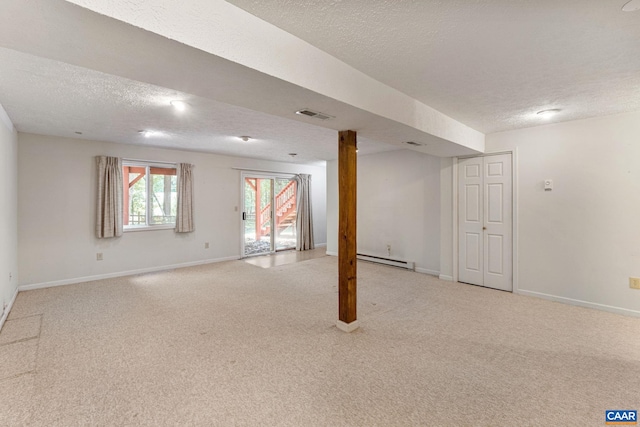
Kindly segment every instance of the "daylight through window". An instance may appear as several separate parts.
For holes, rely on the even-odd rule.
[[[123,177],[124,185],[123,222],[125,230],[166,226],[175,226],[177,198],[177,179],[176,166],[172,164],[158,164],[143,162],[123,161]]]

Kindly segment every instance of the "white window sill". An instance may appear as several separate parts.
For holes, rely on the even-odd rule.
[[[151,231],[156,230],[171,230],[175,229],[175,224],[166,224],[166,225],[144,226],[139,226],[125,227],[123,228],[123,232],[127,233],[128,232]]]

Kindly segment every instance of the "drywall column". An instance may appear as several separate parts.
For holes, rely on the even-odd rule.
[[[356,258],[357,254],[356,233],[357,177],[357,160],[356,153],[357,145],[356,132],[348,130],[339,132],[338,167],[339,211],[338,261],[339,267],[339,319],[336,326],[347,333],[357,329],[357,288],[356,284],[357,274]]]
[[[18,134],[2,105],[0,103],[0,330],[7,317],[17,294],[18,259],[17,255],[18,247],[18,212],[17,208],[18,202]]]

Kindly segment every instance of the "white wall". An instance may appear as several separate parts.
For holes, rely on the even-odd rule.
[[[444,280],[453,280],[453,218],[453,201],[451,188],[453,188],[453,158],[442,158],[440,161],[440,181],[441,185],[440,200],[440,278]]]
[[[358,157],[358,187],[357,228],[358,252],[370,255],[388,257],[387,245],[391,245],[391,257],[415,262],[417,271],[433,274],[439,274],[440,262],[440,159],[422,153],[406,150],[394,151]],[[328,251],[337,253],[337,161],[327,165],[328,189],[328,198],[327,206],[336,207],[334,211],[328,210],[328,230],[334,230],[336,241],[328,237]]]
[[[18,242],[17,234],[18,176],[18,160],[17,133],[1,104],[0,107],[0,328],[9,310],[2,310],[5,306],[9,307],[15,297],[18,281],[18,258],[17,254]]]
[[[640,291],[629,289],[629,276],[640,277],[640,112],[563,123],[487,135],[487,153],[516,149],[517,193],[518,202],[517,223],[518,246],[517,285],[516,292],[627,314],[640,315]],[[553,191],[544,191],[543,184],[544,179],[553,179]],[[451,187],[446,188],[443,181],[443,192],[451,193]],[[446,238],[451,239],[450,231]]]
[[[240,171],[231,168],[237,167],[295,173],[310,173],[312,177],[314,232],[317,243],[326,243],[326,180],[324,167],[289,164],[147,147],[44,136],[20,133],[18,137],[19,191],[19,257],[20,285],[67,283],[98,276],[111,275],[175,265],[239,257],[241,244],[240,187]],[[96,181],[95,159],[96,155],[109,155],[135,159],[193,163],[195,167],[195,219],[196,229],[194,233],[178,234],[171,230],[127,232],[120,238],[108,239],[96,239],[94,228]],[[103,252],[104,261],[96,261],[96,252]],[[210,249],[203,248],[205,241],[210,243]]]

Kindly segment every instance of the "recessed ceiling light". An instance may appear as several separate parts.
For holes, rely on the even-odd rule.
[[[561,111],[560,109],[545,109],[547,110],[538,111],[536,114],[541,117],[544,118],[549,118],[553,116]]]
[[[404,143],[408,145],[417,146],[422,146],[423,144],[417,142],[411,141],[405,141]]]
[[[622,11],[629,12],[640,10],[640,0],[630,0],[632,1],[628,1],[622,8]]]
[[[297,156],[297,153],[288,153],[289,156],[293,157]]]
[[[188,105],[186,102],[178,100],[175,100],[170,102],[170,103],[177,111],[181,111],[181,112],[186,110]]]
[[[239,136],[238,138],[243,141],[246,142],[250,141],[252,138],[249,136]]]
[[[75,131],[75,134],[82,135],[82,132],[78,131]]]
[[[154,131],[146,130],[139,130],[138,133],[142,136],[146,138],[148,138],[154,135],[155,133]]]

